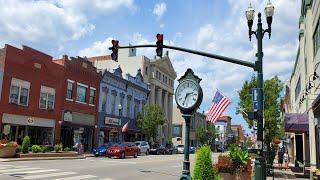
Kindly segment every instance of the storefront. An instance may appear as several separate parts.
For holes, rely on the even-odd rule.
[[[65,148],[66,147],[73,148],[77,147],[78,144],[83,144],[84,146],[84,151],[91,151],[91,150],[93,146],[94,138],[95,120],[95,116],[93,115],[80,113],[76,112],[66,111],[64,113],[63,120],[61,124],[61,141]]]
[[[103,141],[105,142],[103,143],[112,142],[119,142],[123,141],[123,135],[121,131],[121,119],[117,118],[110,117],[106,116],[104,119],[104,123],[101,127],[100,134],[103,134],[104,136]]]
[[[51,119],[47,119],[35,117],[22,116],[18,115],[7,114],[3,114],[2,120],[3,126],[3,135],[4,133],[6,139],[15,141],[20,145],[21,145],[24,137],[28,135],[30,138],[30,142],[31,144],[42,145],[48,145],[53,146],[55,120]]]

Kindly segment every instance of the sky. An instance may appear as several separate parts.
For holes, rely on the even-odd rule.
[[[93,56],[111,54],[108,49],[111,45],[111,40],[116,39],[120,41],[120,45],[137,44],[155,44],[157,32],[164,34],[164,44],[194,49],[244,60],[254,62],[257,49],[255,37],[250,43],[248,36],[248,30],[245,12],[251,2],[256,14],[253,29],[256,29],[257,17],[257,12],[262,12],[262,20],[265,29],[267,26],[263,12],[268,0],[142,0],[30,0],[0,0],[0,47],[4,47],[4,44],[9,44],[20,48],[24,44],[46,53],[56,58],[62,57],[63,53],[71,56]],[[250,68],[176,51],[170,49],[169,54],[178,77],[182,76],[187,68],[192,68],[196,74],[202,79],[201,85],[204,92],[204,100],[199,110],[205,111],[209,108],[215,92],[217,88],[230,99],[232,103],[227,109],[224,114],[231,116],[233,124],[242,124],[249,132],[246,124],[242,117],[235,114],[235,108],[239,100],[237,91],[239,91],[245,80],[249,80],[254,73]],[[292,72],[298,47],[298,25],[301,0],[270,0],[275,7],[275,13],[273,19],[271,40],[266,36],[263,41],[264,61],[264,79],[268,79],[277,74],[283,82],[289,79]],[[151,58],[155,55],[155,49],[137,49],[138,54],[147,56]]]

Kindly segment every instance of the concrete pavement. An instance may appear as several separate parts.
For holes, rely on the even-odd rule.
[[[179,179],[182,169],[183,154],[176,155],[161,155],[139,156],[136,160],[135,158],[119,159],[110,159],[103,157],[98,158],[92,157],[84,159],[60,160],[53,160],[10,162],[6,162],[0,163],[0,180],[29,179],[62,179],[69,180],[88,179],[121,180],[159,180],[157,179],[175,180]],[[194,155],[190,155],[191,164],[193,168]],[[217,161],[218,154],[214,153],[213,158]]]

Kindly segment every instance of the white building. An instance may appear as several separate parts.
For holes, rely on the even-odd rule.
[[[172,65],[169,57],[167,52],[162,58],[158,58],[150,59],[145,56],[136,56],[136,51],[135,47],[130,49],[120,49],[118,56],[118,62],[112,61],[110,56],[101,56],[88,58],[94,63],[98,70],[103,70],[105,69],[110,70],[115,68],[120,65],[124,74],[135,75],[140,68],[143,78],[144,82],[150,85],[149,104],[158,104],[162,109],[167,118],[167,120],[163,126],[159,127],[158,134],[159,134],[158,141],[163,144],[167,138],[171,136],[172,128],[172,115],[173,103],[174,85],[174,81],[177,76]]]
[[[301,13],[299,24],[299,46],[295,64],[292,75],[286,86],[286,96],[284,100],[285,118],[284,118],[287,131],[291,131],[287,135],[293,148],[292,152],[295,160],[303,161],[304,166],[311,166],[311,168],[320,167],[320,147],[319,140],[320,136],[319,132],[320,118],[319,97],[320,91],[319,87],[320,83],[318,75],[320,75],[320,68],[318,68],[320,63],[320,53],[319,49],[320,45],[320,29],[319,25],[320,11],[320,1],[312,0],[302,0]],[[308,132],[293,132],[288,128],[295,126],[299,128],[303,120],[303,114],[305,114],[308,119]],[[296,120],[295,122],[291,121],[293,116]]]

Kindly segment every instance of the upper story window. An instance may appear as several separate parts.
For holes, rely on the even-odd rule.
[[[74,81],[70,80],[67,80],[67,91],[66,98],[70,100],[74,99],[73,98],[73,87]]]
[[[139,102],[140,101],[136,100],[134,102],[134,117],[136,118],[138,114],[139,110]]]
[[[148,67],[149,66],[145,67],[145,75],[148,75]]]
[[[95,95],[96,89],[92,87],[90,87],[90,93],[89,100],[89,104],[94,105],[95,103]]]
[[[130,117],[130,109],[131,101],[132,97],[131,96],[127,96],[127,105],[126,106],[127,110],[126,108],[127,113],[127,117]]]
[[[54,109],[55,93],[55,89],[44,86],[41,86],[40,96],[39,103],[39,108],[42,109],[52,110]]]
[[[316,56],[316,54],[320,46],[320,34],[319,21],[317,24],[316,30],[315,30],[313,39],[314,43],[314,56]]]
[[[124,99],[124,94],[120,94],[119,99],[119,104],[121,105],[122,109],[124,106],[123,107],[124,103],[123,105]],[[123,109],[121,111],[119,111],[119,116],[123,116]]]
[[[24,106],[28,106],[29,95],[30,87],[30,82],[21,80],[20,79],[12,78],[10,92],[9,103],[12,103]]]
[[[299,96],[301,89],[301,81],[299,76],[299,78],[295,88],[295,97],[296,101]]]
[[[88,86],[80,83],[77,83],[77,102],[84,103],[86,103],[86,95]]]
[[[115,92],[117,91],[112,91],[111,96],[111,114],[115,114],[115,113],[116,105],[115,107],[117,93]]]

